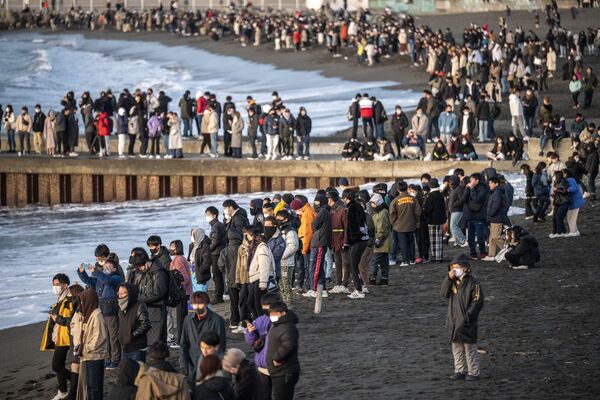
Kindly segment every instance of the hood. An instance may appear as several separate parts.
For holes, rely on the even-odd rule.
[[[448,267],[449,271],[450,270],[452,264],[458,264],[469,270],[471,268],[469,260],[467,256],[463,254],[458,254],[460,255],[455,256],[452,261]]]
[[[184,385],[185,376],[178,374],[164,371],[153,368],[148,368],[145,364],[141,364],[138,374],[135,381],[135,385],[139,386],[141,379],[150,379],[152,383],[153,393],[157,398],[178,398],[176,395],[186,389]]]
[[[203,229],[199,228],[193,228],[191,232],[192,236],[194,239],[194,244],[198,244],[203,240],[205,236],[205,232]]]
[[[262,211],[262,199],[252,199],[250,202],[251,207],[250,208],[250,213],[253,217],[254,216],[258,214]]]
[[[288,310],[286,314],[286,315],[283,316],[276,322],[272,324],[276,326],[287,323],[291,323],[296,324],[299,322],[298,316],[292,310]]]
[[[84,323],[88,321],[90,317],[94,310],[96,310],[99,306],[99,299],[96,291],[92,288],[88,288],[78,295],[81,308],[81,311],[83,315],[83,319]]]

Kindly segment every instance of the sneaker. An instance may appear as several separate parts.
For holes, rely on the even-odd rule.
[[[67,392],[61,392],[60,389],[57,393],[57,395],[50,400],[59,400],[66,399],[68,397],[69,393]]]
[[[396,265],[397,264],[397,260],[395,259],[391,260],[389,260],[389,265],[392,266]]]
[[[363,294],[368,294],[370,293],[368,288],[367,286],[363,286],[362,291]]]
[[[450,376],[450,379],[453,380],[465,380],[465,378],[466,374],[462,373],[455,373],[454,375]]]
[[[400,265],[400,267],[405,267],[409,266],[409,263],[405,262],[402,262]]]
[[[479,260],[478,256],[476,255],[469,255],[469,260]]]
[[[223,301],[228,301],[230,300],[230,296],[226,294],[224,295],[223,296]]]
[[[160,155],[156,155],[155,158],[157,159],[161,159],[161,156]]]
[[[416,265],[416,260],[412,260],[414,261],[410,261],[409,264],[410,265]]]
[[[571,232],[565,235],[565,237],[576,237],[580,236],[580,232],[578,231],[574,231],[576,232]]]
[[[512,266],[511,268],[515,270],[526,270],[528,269],[528,265],[519,265],[517,266]]]
[[[485,256],[487,257],[482,258],[482,261],[495,261],[495,257],[489,256]]]
[[[525,220],[529,220],[533,219],[533,216],[529,216],[525,218]]]
[[[365,296],[365,294],[357,291],[358,290],[354,290],[349,296],[348,294],[348,298],[353,299],[363,299]]]
[[[468,374],[465,378],[465,381],[477,381],[479,380],[479,376],[469,375]]]
[[[148,158],[149,159],[154,159],[154,156],[153,155],[149,155]]]
[[[383,278],[375,283],[377,284],[375,285],[380,286],[388,286],[388,279],[385,279]]]
[[[316,297],[316,293],[312,290],[310,290],[302,294],[303,297],[314,297],[312,298]]]
[[[75,157],[79,156],[79,154],[75,152],[71,152],[67,155],[70,157]]]
[[[459,247],[464,248],[468,247],[468,242],[465,241],[465,242],[459,245]]]
[[[18,156],[21,157],[22,156],[22,152],[18,152]]]
[[[328,298],[328,292],[327,290],[323,290],[322,293],[322,298]]]
[[[334,294],[344,293],[343,291],[344,287],[341,285],[335,285],[329,292],[329,293]]]
[[[302,159],[306,160],[310,160],[310,157],[308,156],[304,156],[304,158]]]
[[[348,294],[350,293],[349,289],[345,286],[341,285],[340,288],[340,293],[343,294]]]
[[[124,155],[119,155],[119,159],[125,159],[128,157]]]
[[[302,156],[298,156],[297,155],[296,160],[301,160],[304,158]]]
[[[180,346],[175,342],[177,341],[172,341],[168,342],[168,344],[169,348],[176,349],[180,348]]]
[[[244,334],[245,332],[245,330],[241,325],[239,326],[235,329],[232,330],[231,333]]]
[[[235,329],[240,325],[229,325],[229,329],[231,330]]]
[[[114,370],[118,368],[118,363],[111,362],[107,364],[106,363],[105,370]]]
[[[139,158],[147,159],[148,157],[148,155],[143,154],[139,154]]]

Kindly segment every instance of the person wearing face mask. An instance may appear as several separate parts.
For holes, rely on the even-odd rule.
[[[262,199],[251,199],[249,207],[251,216],[253,216],[252,225],[256,225],[254,226],[260,225],[262,226],[265,217],[262,211],[262,205],[263,207]]]
[[[120,264],[118,256],[114,253],[110,251],[109,247],[105,244],[101,244],[96,247],[94,255],[96,260],[94,265],[96,268],[102,271],[106,261],[109,257],[113,260],[113,265],[116,269],[118,273],[121,277],[124,282],[125,280],[125,273]]]
[[[272,325],[267,336],[267,368],[272,382],[273,400],[293,400],[295,388],[300,376],[301,369],[298,357],[299,341],[299,334],[296,325],[299,321],[297,315],[282,302],[277,302],[269,306],[269,316]]]
[[[480,376],[479,356],[477,348],[478,317],[484,303],[484,295],[479,283],[472,275],[468,259],[463,255],[459,255],[450,263],[448,276],[441,285],[441,295],[449,300],[447,322],[447,330],[451,340],[454,360],[454,374],[450,379],[457,380],[478,381]]]
[[[285,241],[285,248],[281,260],[281,278],[279,281],[279,291],[282,299],[291,310],[293,298],[292,293],[293,277],[296,261],[296,256],[299,246],[299,242],[298,235],[296,230],[290,221],[291,215],[287,210],[282,210],[277,212],[276,220],[282,236]]]
[[[263,229],[265,238],[267,239],[267,244],[273,256],[275,265],[275,279],[279,282],[281,275],[281,262],[283,254],[285,250],[286,244],[281,232],[277,225],[277,221],[274,216],[270,216],[265,219]]]
[[[305,280],[307,271],[306,270],[310,264],[310,245],[313,234],[312,222],[315,218],[316,214],[312,206],[308,202],[301,198],[295,198],[290,204],[291,210],[297,214],[300,221],[300,226],[298,229],[298,236],[301,243],[301,251],[304,263],[299,263],[298,276],[298,286],[301,290],[305,289],[304,285],[309,283],[309,279]]]
[[[459,160],[476,160],[478,157],[476,153],[475,149],[473,145],[470,141],[467,136],[462,136],[459,141],[456,150],[456,158]]]
[[[244,228],[244,232],[246,239],[249,243],[247,265],[248,265],[248,293],[247,304],[248,310],[254,319],[258,318],[262,313],[262,308],[260,304],[260,299],[267,290],[270,277],[274,276],[275,272],[274,258],[268,246],[266,237],[263,234],[262,228],[253,226],[248,226]]]
[[[57,299],[56,303],[52,306],[49,312],[49,316],[42,339],[40,349],[42,351],[54,351],[52,359],[52,369],[56,374],[58,382],[58,393],[52,400],[58,400],[67,398],[68,394],[67,382],[70,378],[70,373],[65,367],[67,357],[71,344],[71,339],[69,331],[70,321],[74,311],[72,299],[69,295],[68,287],[70,283],[69,277],[63,273],[59,273],[54,276],[52,280],[52,290]]]
[[[175,240],[170,243],[169,248],[169,253],[172,258],[171,264],[169,265],[170,279],[173,279],[174,274],[177,274],[177,279],[181,279],[181,284],[184,290],[183,296],[179,299],[179,303],[173,307],[167,307],[167,344],[171,347],[176,348],[180,338],[184,318],[187,316],[187,303],[192,291],[192,283],[190,273],[191,269],[190,265],[184,255],[184,248],[181,240]],[[210,266],[211,258],[209,253],[208,258],[208,269],[210,272]]]
[[[148,313],[151,324],[151,328],[148,332],[148,345],[152,344],[158,341],[166,342],[167,337],[166,320],[167,311],[165,301],[168,295],[169,279],[169,274],[157,259],[150,260],[145,250],[139,247],[131,250],[129,274],[126,281],[133,284],[138,287],[140,300],[145,303],[148,308]]]
[[[425,114],[421,108],[417,108],[416,113],[411,120],[411,128],[415,133],[419,137],[422,139],[420,145],[422,155],[425,153],[425,142],[427,138],[428,134],[429,119]]]
[[[147,240],[147,245],[150,251],[151,257],[152,262],[158,261],[161,267],[167,270],[171,262],[171,258],[169,254],[169,250],[164,246],[162,246],[162,241],[160,236],[152,235]]]
[[[201,355],[200,346],[200,339],[205,332],[216,332],[219,336],[221,342],[219,348],[220,350],[218,355],[222,358],[226,343],[226,338],[225,323],[222,317],[209,309],[210,300],[208,294],[204,292],[194,292],[190,298],[190,302],[192,306],[193,313],[187,316],[184,321],[180,342],[180,367],[185,375],[194,380],[196,376],[196,371]]]
[[[43,113],[40,105],[36,103],[32,126],[33,134],[33,140],[34,150],[37,155],[41,155],[43,145],[42,134],[44,130],[46,115]]]
[[[236,269],[238,261],[238,250],[244,239],[243,228],[249,224],[246,211],[238,206],[236,202],[232,199],[228,199],[223,202],[227,243],[225,258],[225,267],[224,272],[226,276],[230,299],[230,308],[231,314],[230,327],[234,328],[238,328],[241,321],[239,308],[240,306],[240,291],[236,284]]]
[[[123,283],[119,285],[117,295],[118,295],[119,319],[119,341],[122,347],[122,359],[129,359],[137,361],[144,361],[147,344],[147,334],[151,327],[151,325],[146,304],[138,300],[139,296],[139,291],[137,287],[128,283]]]
[[[309,290],[303,295],[306,297],[316,297],[317,287],[320,284],[323,290],[322,297],[328,297],[325,285],[325,261],[327,249],[331,247],[332,239],[332,227],[331,216],[327,204],[326,196],[322,193],[318,193],[314,199],[315,207],[317,214],[311,223],[311,228],[313,232],[310,242],[310,254],[309,258],[310,262],[308,270],[308,284]]]
[[[458,119],[457,128],[459,135],[464,136],[468,136],[469,138],[473,137],[475,131],[476,125],[476,121],[474,116],[469,107],[464,107],[463,111]]]
[[[219,212],[216,208],[211,206],[205,210],[205,219],[211,228],[210,235],[211,270],[215,288],[213,304],[218,304],[223,303],[224,283],[223,273],[218,265],[218,260],[222,249],[226,247],[227,243],[227,235],[224,224],[218,219]]]
[[[100,270],[91,264],[87,264],[87,270],[91,273],[91,276],[85,271],[86,265],[81,263],[77,271],[78,275],[82,282],[96,290],[99,298],[102,315],[107,329],[109,347],[110,363],[105,367],[108,369],[117,369],[120,359],[120,345],[118,341],[118,316],[117,289],[122,280],[114,266],[114,261],[110,258],[104,261],[103,270]]]

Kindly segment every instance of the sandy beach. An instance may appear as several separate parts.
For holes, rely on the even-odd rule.
[[[597,238],[600,233],[600,213],[595,202],[595,208],[588,204],[579,214],[581,237],[550,240],[548,236],[551,222],[536,225],[517,217],[514,222],[523,224],[540,242],[541,268],[525,271],[514,271],[494,263],[474,262],[473,272],[481,284],[487,300],[480,318],[480,346],[487,353],[482,356],[482,379],[478,383],[450,382],[447,378],[452,372],[452,356],[445,329],[446,300],[440,296],[439,287],[447,272],[447,264],[430,264],[409,268],[391,267],[390,287],[373,289],[364,301],[353,302],[346,298],[332,295],[324,302],[322,315],[312,314],[313,302],[297,295],[295,307],[300,319],[300,356],[303,372],[297,388],[297,399],[433,399],[442,398],[517,399],[594,398],[600,391],[598,350],[600,346],[600,314],[597,310],[600,298],[596,283],[600,281]],[[220,54],[240,57],[256,62],[273,64],[280,68],[321,71],[324,76],[336,76],[355,81],[386,80],[398,82],[400,88],[420,91],[426,86],[427,74],[393,58],[371,68],[357,65],[352,54],[348,53],[349,60],[334,59],[323,49],[286,53],[284,58],[266,46],[242,48],[229,38],[216,42],[201,38],[184,38],[164,33],[81,32],[88,38],[155,41],[170,45],[189,45]],[[52,354],[39,352],[43,323],[0,330],[0,399],[19,400],[50,398],[56,393],[56,380],[50,366]],[[496,30],[499,13],[419,17],[417,24],[426,23],[436,28],[450,27],[458,39],[465,22],[487,23]],[[555,78],[548,94],[568,121],[574,115],[565,83]],[[573,22],[567,10],[562,11],[566,28],[579,30],[598,25],[600,9],[582,11],[583,17]],[[514,12],[508,22],[510,28],[532,24],[533,14],[526,12]],[[250,351],[240,335],[229,334],[228,345]],[[594,108],[585,114],[589,118],[600,116],[600,100],[596,94]],[[215,310],[227,319],[229,304],[216,306]],[[508,109],[505,105],[499,126],[507,128]],[[105,389],[115,380],[116,372],[106,372]],[[459,250],[445,250],[445,259],[449,261]],[[545,32],[543,24],[537,32],[541,37]],[[592,65],[599,71],[597,56]],[[174,350],[172,360],[178,359]]]

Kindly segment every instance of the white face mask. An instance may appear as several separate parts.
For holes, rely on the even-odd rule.
[[[205,218],[207,223],[209,223],[213,221],[214,220],[214,216],[212,216],[206,215]]]
[[[102,260],[104,261],[97,261],[100,266],[104,266],[104,265],[106,261],[107,260]]]
[[[225,209],[224,211],[224,215],[226,219],[229,219],[230,217],[230,213],[228,209]]]
[[[63,289],[61,286],[54,286],[53,284],[53,291],[56,296],[58,296],[62,293]]]
[[[463,275],[464,271],[462,268],[456,268],[458,269],[454,269],[454,273],[456,278],[460,278]]]
[[[280,317],[278,316],[271,316],[269,317],[272,323],[274,323],[278,321]]]

